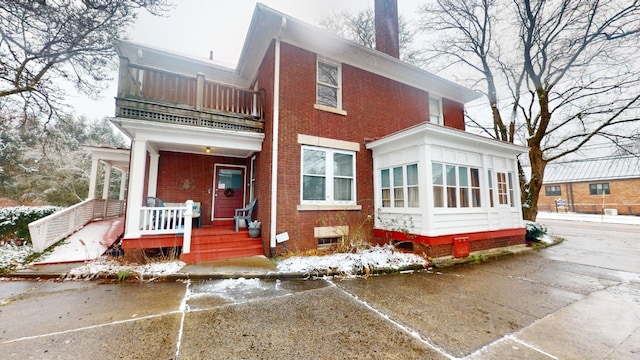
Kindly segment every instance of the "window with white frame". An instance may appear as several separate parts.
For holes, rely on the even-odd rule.
[[[497,171],[497,176],[498,198],[498,203],[501,205],[507,205],[509,204],[508,195],[507,178],[506,173],[498,172]]]
[[[392,207],[397,208],[412,207],[419,207],[419,195],[418,176],[417,163],[404,166],[400,166],[388,169],[382,169],[380,173],[381,175],[381,195],[382,207]]]
[[[479,169],[468,167],[433,162],[432,167],[433,194],[434,200],[434,207],[462,208],[477,207],[481,207],[481,198],[479,174]]]
[[[430,122],[439,125],[443,125],[442,106],[442,102],[441,98],[429,96],[429,110]]]
[[[321,60],[317,60],[317,104],[332,108],[341,109],[341,65],[332,63]]]
[[[510,204],[511,207],[515,207],[514,188],[514,177],[512,172],[507,173],[508,181],[508,189]]]
[[[306,146],[302,146],[302,180],[301,185],[302,203],[311,204],[356,204],[355,189],[355,153],[352,151]]]
[[[488,178],[489,198],[490,202],[490,207],[494,207],[494,187],[493,182],[494,184],[493,177],[493,173],[491,169],[490,168],[487,172]]]

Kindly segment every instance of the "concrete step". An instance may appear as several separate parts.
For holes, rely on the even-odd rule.
[[[212,260],[226,259],[230,258],[243,257],[258,255],[264,255],[263,247],[261,243],[255,245],[236,247],[222,247],[200,250],[192,250],[190,253],[181,255],[181,260],[187,263],[193,263]]]

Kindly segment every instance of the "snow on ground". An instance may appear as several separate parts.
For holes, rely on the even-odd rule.
[[[0,274],[2,269],[8,269],[14,267],[20,268],[27,257],[28,258],[33,253],[33,249],[30,245],[18,246],[11,244],[6,244],[0,247]]]
[[[126,273],[133,275],[139,275],[142,277],[150,277],[174,274],[180,271],[186,264],[181,261],[173,261],[155,262],[143,265],[136,265],[132,264],[124,265],[104,257],[102,257],[95,260],[88,262],[81,266],[71,269],[67,275],[67,278],[91,278],[104,275],[116,275]]]
[[[419,255],[396,252],[392,245],[386,245],[382,247],[378,246],[364,250],[356,254],[350,253],[340,253],[322,256],[292,257],[284,260],[278,263],[278,272],[285,273],[323,274],[329,272],[336,272],[346,275],[351,275],[361,273],[367,273],[372,270],[381,269],[399,269],[403,267],[416,265],[423,266],[427,266],[427,261]]]

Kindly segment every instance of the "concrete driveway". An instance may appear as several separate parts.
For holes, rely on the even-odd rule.
[[[626,242],[606,241],[599,235],[590,239],[571,232],[582,225],[572,222],[552,223],[555,232],[569,234],[563,244],[541,251],[429,272],[380,276],[365,279],[303,280],[265,280],[251,279],[139,284],[111,284],[96,282],[36,282],[0,281],[0,354],[7,359],[381,359],[460,359],[636,359],[640,357],[640,270],[637,254],[640,249],[640,231],[623,231]],[[595,261],[607,255],[611,261]],[[619,230],[600,228],[620,235]],[[591,249],[585,254],[578,252],[586,248]],[[618,252],[612,246],[622,246]],[[595,255],[600,249],[604,255]]]

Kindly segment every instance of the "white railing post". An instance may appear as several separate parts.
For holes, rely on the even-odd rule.
[[[184,225],[183,242],[183,246],[182,253],[186,254],[190,253],[191,234],[192,226],[193,204],[193,200],[186,200],[186,207],[184,215]]]

